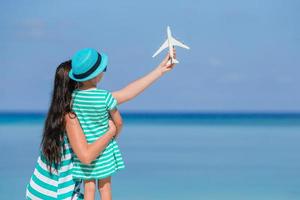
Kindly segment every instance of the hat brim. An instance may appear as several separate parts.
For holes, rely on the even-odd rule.
[[[95,71],[88,76],[84,78],[80,79],[75,78],[73,74],[73,70],[71,69],[69,72],[69,77],[73,80],[77,81],[78,82],[82,82],[90,80],[94,78],[102,72],[103,72],[103,71],[106,67],[108,63],[108,56],[106,54],[102,53],[101,54],[101,62],[100,64]]]

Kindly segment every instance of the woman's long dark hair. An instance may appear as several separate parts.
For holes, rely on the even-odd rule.
[[[56,169],[58,169],[58,165],[60,164],[62,155],[61,148],[65,149],[64,148],[64,142],[63,137],[65,133],[65,114],[72,112],[71,105],[72,93],[76,87],[77,83],[69,78],[68,74],[71,68],[71,61],[67,61],[62,63],[57,67],[55,75],[54,86],[51,103],[44,126],[43,135],[41,143],[41,149],[44,156],[47,162],[47,164],[51,171],[52,165]]]

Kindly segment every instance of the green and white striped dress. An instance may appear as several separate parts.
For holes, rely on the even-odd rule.
[[[81,90],[76,89],[72,94],[73,100],[72,107],[78,118],[81,126],[86,137],[88,143],[92,143],[99,138],[108,131],[108,127],[109,111],[115,109],[117,105],[117,101],[112,95],[111,93],[105,90],[94,88],[95,89]],[[111,176],[115,172],[125,167],[120,150],[116,141],[112,139],[107,146],[96,159],[89,164],[88,165],[81,163],[77,156],[74,153],[74,157],[73,178],[76,180],[91,180],[102,179]]]
[[[45,157],[41,152],[38,158],[37,163],[32,176],[28,185],[26,189],[26,199],[35,200],[56,200],[54,199],[63,200],[77,200],[83,199],[83,195],[80,191],[81,182],[73,180],[72,173],[72,158],[73,152],[70,146],[66,135],[64,138],[65,151],[61,147],[62,153],[62,158],[61,163],[55,171],[53,166],[52,171],[52,175],[49,170]]]

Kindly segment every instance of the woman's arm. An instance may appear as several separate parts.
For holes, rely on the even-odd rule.
[[[122,89],[114,92],[112,94],[117,100],[118,104],[121,104],[128,101],[132,99],[141,93],[164,74],[169,71],[172,70],[175,65],[176,64],[172,64],[168,63],[168,62],[170,58],[169,52],[164,60],[152,71],[143,77],[139,79],[134,81]],[[174,48],[174,58],[176,58],[176,51]]]
[[[72,114],[68,114],[65,116],[66,126],[66,132],[72,148],[75,153],[81,162],[85,164],[89,164],[99,156],[100,154],[106,147],[112,138],[115,136],[116,132],[116,128],[114,124],[110,119],[109,124],[109,130],[103,136],[99,138],[94,142],[90,144],[87,143],[85,136],[77,118]]]

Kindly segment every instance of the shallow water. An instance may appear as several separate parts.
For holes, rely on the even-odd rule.
[[[127,118],[119,140],[119,144],[125,161],[126,168],[113,176],[113,195],[115,200],[132,200],[175,199],[242,200],[293,200],[300,199],[300,128],[299,119],[285,119],[285,124],[279,118],[273,119],[255,118],[239,120],[238,118],[231,120],[224,118],[216,120],[211,119],[175,120],[167,117],[154,120],[147,118]],[[31,120],[23,121],[17,120],[8,122],[2,121],[0,125],[0,150],[2,157],[0,164],[0,176],[2,180],[0,186],[1,199],[24,199],[26,185],[33,171],[37,157],[43,124],[43,120]]]

